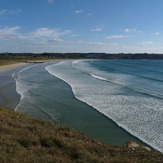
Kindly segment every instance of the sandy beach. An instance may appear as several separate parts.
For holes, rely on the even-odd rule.
[[[0,64],[0,72],[1,72],[5,71],[10,70],[19,66],[20,66],[31,63],[35,63],[39,62],[37,63],[42,62],[46,62],[55,61],[53,60],[29,60],[31,61],[17,63],[13,64],[5,65],[1,66]]]
[[[27,64],[27,63],[22,62],[22,63],[11,64],[9,65],[0,66],[0,72],[1,72],[13,69],[13,68]]]
[[[12,77],[12,69],[14,69],[20,66],[26,65],[26,63],[22,63],[24,62],[20,63],[12,64],[8,65],[0,66],[0,91],[1,89],[0,94],[0,106],[3,107],[7,108],[14,109],[19,102],[20,98],[21,97],[17,94],[16,89],[16,84],[13,78]]]
[[[13,70],[17,69],[18,68],[19,70],[19,67],[26,66],[30,64],[35,63],[54,61],[54,60],[32,60],[28,62],[21,62],[13,64],[4,65],[2,66],[0,65],[0,97],[0,106],[3,107],[13,109],[16,107],[20,100],[20,96],[16,91],[16,84],[13,78],[12,77]]]

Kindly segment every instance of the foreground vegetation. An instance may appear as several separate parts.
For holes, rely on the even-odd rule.
[[[163,163],[163,154],[154,150],[149,151],[140,146],[136,148],[131,148],[124,146],[121,147],[117,146],[113,146],[102,143],[95,141],[82,133],[74,131],[68,128],[66,128],[36,119],[31,118],[27,116],[13,111],[0,108],[0,162],[3,163],[34,163],[43,163],[76,163],[80,162],[87,163],[91,162],[94,163],[98,162],[111,163]]]

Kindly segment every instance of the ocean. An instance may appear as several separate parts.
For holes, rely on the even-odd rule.
[[[83,131],[97,139],[113,144],[121,144],[128,140],[140,141],[137,138],[156,149],[163,152],[163,60],[67,60],[65,61],[57,61],[40,64],[33,64],[29,65],[24,68],[12,72],[12,76],[16,83],[16,90],[20,97],[20,103],[15,107],[15,111],[23,112],[31,116],[67,126],[76,129]]]

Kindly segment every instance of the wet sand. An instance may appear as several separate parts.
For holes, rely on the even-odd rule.
[[[52,60],[35,60],[37,61],[24,62],[12,64],[0,66],[0,107],[3,107],[8,108],[14,110],[17,105],[18,104],[20,100],[20,96],[16,91],[16,84],[12,76],[13,71],[18,70],[16,69],[21,69],[22,65],[24,67],[28,65],[33,63],[34,62],[47,62]]]
[[[20,98],[16,91],[16,85],[14,79],[12,77],[12,71],[2,71],[4,72],[0,72],[0,107],[6,107],[4,108],[14,109],[18,103],[19,102],[19,98]]]

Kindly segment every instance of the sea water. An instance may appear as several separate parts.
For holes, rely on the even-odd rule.
[[[26,113],[32,116],[57,122],[62,122],[70,123],[67,125],[73,126],[77,125],[76,128],[84,128],[85,126],[82,117],[87,119],[87,124],[90,119],[90,123],[94,124],[94,130],[98,126],[99,116],[89,110],[99,111],[97,114],[105,115],[103,116],[114,121],[119,126],[146,143],[163,152],[163,74],[163,61],[159,60],[70,60],[68,61],[60,61],[42,64],[31,65],[19,71],[13,73],[13,78],[15,79],[17,92],[21,95],[21,100],[15,110]],[[91,106],[91,109],[84,109],[87,105]],[[70,87],[65,87],[66,82]],[[72,90],[66,90],[71,88]]]

